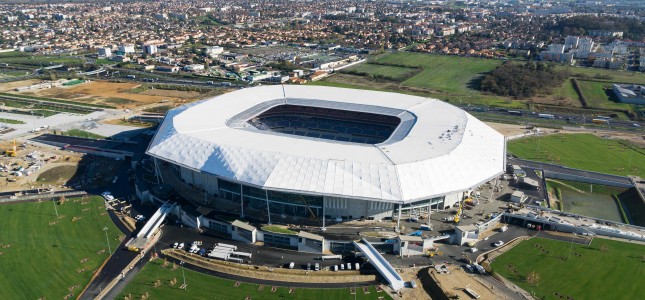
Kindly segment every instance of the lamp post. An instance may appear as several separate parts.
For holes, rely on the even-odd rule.
[[[55,199],[51,199],[53,200],[54,207],[55,209],[55,213],[58,219],[59,215],[57,211],[57,208]]]
[[[183,285],[182,285],[184,290],[187,290],[187,286],[185,277],[184,268],[183,266],[185,262],[184,261],[180,261],[180,264],[182,268]]]
[[[106,240],[108,248],[110,255],[112,255],[111,246],[110,248],[109,240],[107,232],[108,228],[106,227],[104,227],[103,230],[104,231],[106,236]]]

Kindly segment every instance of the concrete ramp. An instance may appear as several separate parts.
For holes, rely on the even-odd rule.
[[[174,205],[169,204],[165,203],[158,209],[148,221],[137,235],[137,237],[149,238],[159,227],[165,219],[165,218],[170,212]]]
[[[361,242],[354,242],[355,247],[369,259],[369,261],[379,272],[388,282],[392,288],[396,291],[400,290],[405,286],[405,282],[402,278],[385,258],[366,240],[362,238]]]

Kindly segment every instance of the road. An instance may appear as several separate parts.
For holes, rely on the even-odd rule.
[[[507,163],[515,165],[525,166],[532,169],[540,169],[548,171],[572,175],[587,178],[589,178],[607,181],[630,185],[631,183],[628,177],[625,177],[607,174],[598,173],[575,169],[570,168],[563,166],[520,159],[518,158],[509,158]]]

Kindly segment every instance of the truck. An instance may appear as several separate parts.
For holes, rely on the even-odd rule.
[[[596,118],[597,119],[592,119],[592,123],[599,124],[609,124],[609,120],[608,119],[604,119]]]
[[[551,119],[555,119],[555,116],[551,114],[546,114],[540,113],[539,115],[538,113],[538,118]]]

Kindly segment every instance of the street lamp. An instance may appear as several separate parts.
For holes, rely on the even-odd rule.
[[[59,215],[57,211],[57,206],[55,205],[57,205],[55,200],[56,199],[52,198],[55,210],[55,213],[58,219]]]
[[[106,227],[104,227],[103,230],[104,231],[106,236],[106,240],[108,248],[110,255],[112,255],[111,246],[110,248],[109,240],[107,232],[108,228]]]
[[[182,286],[184,290],[188,290],[185,288],[187,288],[186,281],[185,277],[184,268],[183,266],[185,262],[184,261],[180,261],[180,264],[182,268],[183,285]]]

